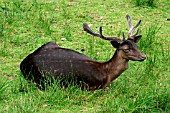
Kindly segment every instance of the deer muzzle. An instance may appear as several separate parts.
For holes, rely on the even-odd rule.
[[[138,57],[139,59],[139,61],[144,61],[146,59],[146,55],[141,53]]]

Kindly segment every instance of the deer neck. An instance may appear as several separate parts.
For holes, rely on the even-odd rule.
[[[104,69],[106,74],[107,72],[108,77],[110,80],[111,81],[115,79],[127,69],[128,69],[128,62],[129,60],[124,59],[122,56],[122,55],[121,51],[117,50],[116,50],[115,54],[113,56],[109,61],[104,63],[103,68],[104,68],[103,71]]]

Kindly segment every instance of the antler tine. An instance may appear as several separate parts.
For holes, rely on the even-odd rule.
[[[107,40],[113,40],[113,37],[109,37],[103,36],[102,31],[102,26],[100,26],[99,31],[100,35],[99,33],[100,37],[101,38]]]
[[[134,37],[138,34],[139,30],[139,28],[136,33],[131,36]]]
[[[130,30],[129,31],[132,35],[132,32],[140,25],[141,21],[140,19],[139,22],[135,25],[137,26],[131,26]]]
[[[128,32],[128,38],[132,39],[138,34],[139,30],[136,30],[138,31],[134,34],[132,34],[136,28],[140,25],[141,21],[140,19],[139,22],[134,26],[132,26],[131,21],[131,19],[129,15],[127,13],[126,17],[128,22],[128,25],[130,29]]]
[[[89,26],[85,23],[83,25],[84,32],[85,31],[90,34],[94,36],[100,37],[100,34],[98,34],[92,31]]]
[[[121,40],[125,41],[126,38],[123,30],[122,33],[123,39]]]
[[[90,27],[85,23],[83,25],[84,32],[85,31],[90,34],[94,36],[100,37],[101,38],[105,40],[114,41],[122,42],[123,40],[119,38],[115,37],[113,37],[103,36],[102,31],[102,27],[100,26],[99,30],[99,34],[94,32],[95,31],[92,31]]]
[[[131,28],[132,27],[131,20],[130,16],[127,14],[126,16],[128,23],[129,28]]]

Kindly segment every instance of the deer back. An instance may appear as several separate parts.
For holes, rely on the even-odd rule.
[[[25,78],[33,80],[40,85],[40,81],[44,81],[47,77],[53,77],[56,79],[58,79],[65,84],[64,82],[67,78],[69,82],[73,77],[74,81],[83,81],[84,83],[92,85],[103,84],[104,84],[102,80],[106,78],[100,69],[101,63],[99,62],[94,61],[90,58],[84,55],[73,50],[68,49],[59,47],[56,43],[55,45],[53,41],[42,46],[35,51],[31,54],[26,57],[21,63],[20,68]]]

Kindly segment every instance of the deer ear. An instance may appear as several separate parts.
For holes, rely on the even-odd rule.
[[[134,42],[137,43],[139,43],[137,42],[141,39],[142,35],[141,35],[134,37]]]
[[[115,48],[119,48],[120,43],[117,41],[111,41],[112,46]]]

